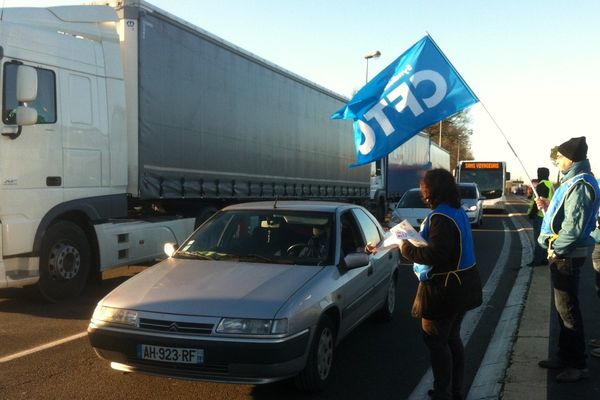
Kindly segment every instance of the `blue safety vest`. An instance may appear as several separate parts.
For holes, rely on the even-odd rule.
[[[598,182],[595,177],[588,173],[582,173],[562,183],[555,192],[542,223],[541,234],[550,237],[558,233],[561,228],[561,224],[559,224],[555,227],[554,220],[558,213],[564,205],[565,200],[568,194],[575,184],[582,181],[591,186],[595,194],[595,198],[593,206],[596,213],[591,215],[596,216],[600,203],[600,194],[598,188]],[[586,237],[596,228],[596,218],[591,217],[585,224],[581,237]]]
[[[458,265],[455,270],[463,270],[473,267],[476,263],[474,247],[470,225],[467,215],[462,207],[454,208],[446,204],[442,204],[430,213],[422,224],[420,234],[427,241],[429,236],[430,220],[433,215],[438,214],[442,214],[450,218],[456,225],[459,231],[460,255]],[[432,266],[423,264],[413,263],[413,270],[420,281],[425,281],[430,279],[435,275],[439,275],[436,273],[431,273]],[[447,274],[448,272],[439,273],[440,274]]]

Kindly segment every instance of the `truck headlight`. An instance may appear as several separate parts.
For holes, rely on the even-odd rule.
[[[122,324],[137,327],[139,327],[139,320],[137,311],[116,308],[105,306],[99,303],[94,311],[92,318],[92,322],[98,325],[109,323]]]
[[[288,323],[287,319],[279,319],[275,320],[259,319],[229,318],[223,318],[218,325],[216,331],[217,333],[232,334],[266,335],[273,334],[283,334],[287,333],[288,327]]]

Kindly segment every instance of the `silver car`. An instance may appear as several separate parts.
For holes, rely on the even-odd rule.
[[[483,222],[483,200],[486,198],[481,195],[477,183],[458,183],[459,194],[461,198],[461,204],[466,213],[470,223],[474,227],[481,226]]]
[[[374,217],[362,207],[348,204],[321,202],[259,202],[227,207],[209,219],[169,258],[126,281],[98,303],[88,328],[90,342],[99,356],[109,361],[114,369],[188,379],[258,384],[294,377],[298,388],[307,391],[322,390],[330,378],[335,346],[355,327],[373,313],[385,320],[391,319],[395,311],[396,280],[399,257],[397,249],[380,248],[373,254],[364,251],[368,243],[376,245],[384,239],[384,231]]]
[[[431,211],[431,210],[424,202],[421,197],[421,193],[419,188],[413,188],[406,191],[395,206],[388,224],[390,228],[396,225],[405,219],[419,232],[421,225]]]

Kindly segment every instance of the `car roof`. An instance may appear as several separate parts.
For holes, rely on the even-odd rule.
[[[290,211],[303,211],[326,212],[332,213],[346,209],[359,207],[355,205],[347,203],[320,201],[277,201],[266,201],[242,203],[229,206],[223,208],[223,211],[237,210],[274,210],[274,209]]]

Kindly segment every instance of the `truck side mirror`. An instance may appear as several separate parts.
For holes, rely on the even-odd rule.
[[[20,65],[17,70],[17,75],[16,90],[17,100],[19,103],[28,102],[34,101],[37,97],[38,82],[37,71],[33,67],[22,65]]]
[[[16,112],[16,121],[17,125],[33,125],[37,122],[38,114],[37,110],[34,108],[22,106],[18,106]]]

